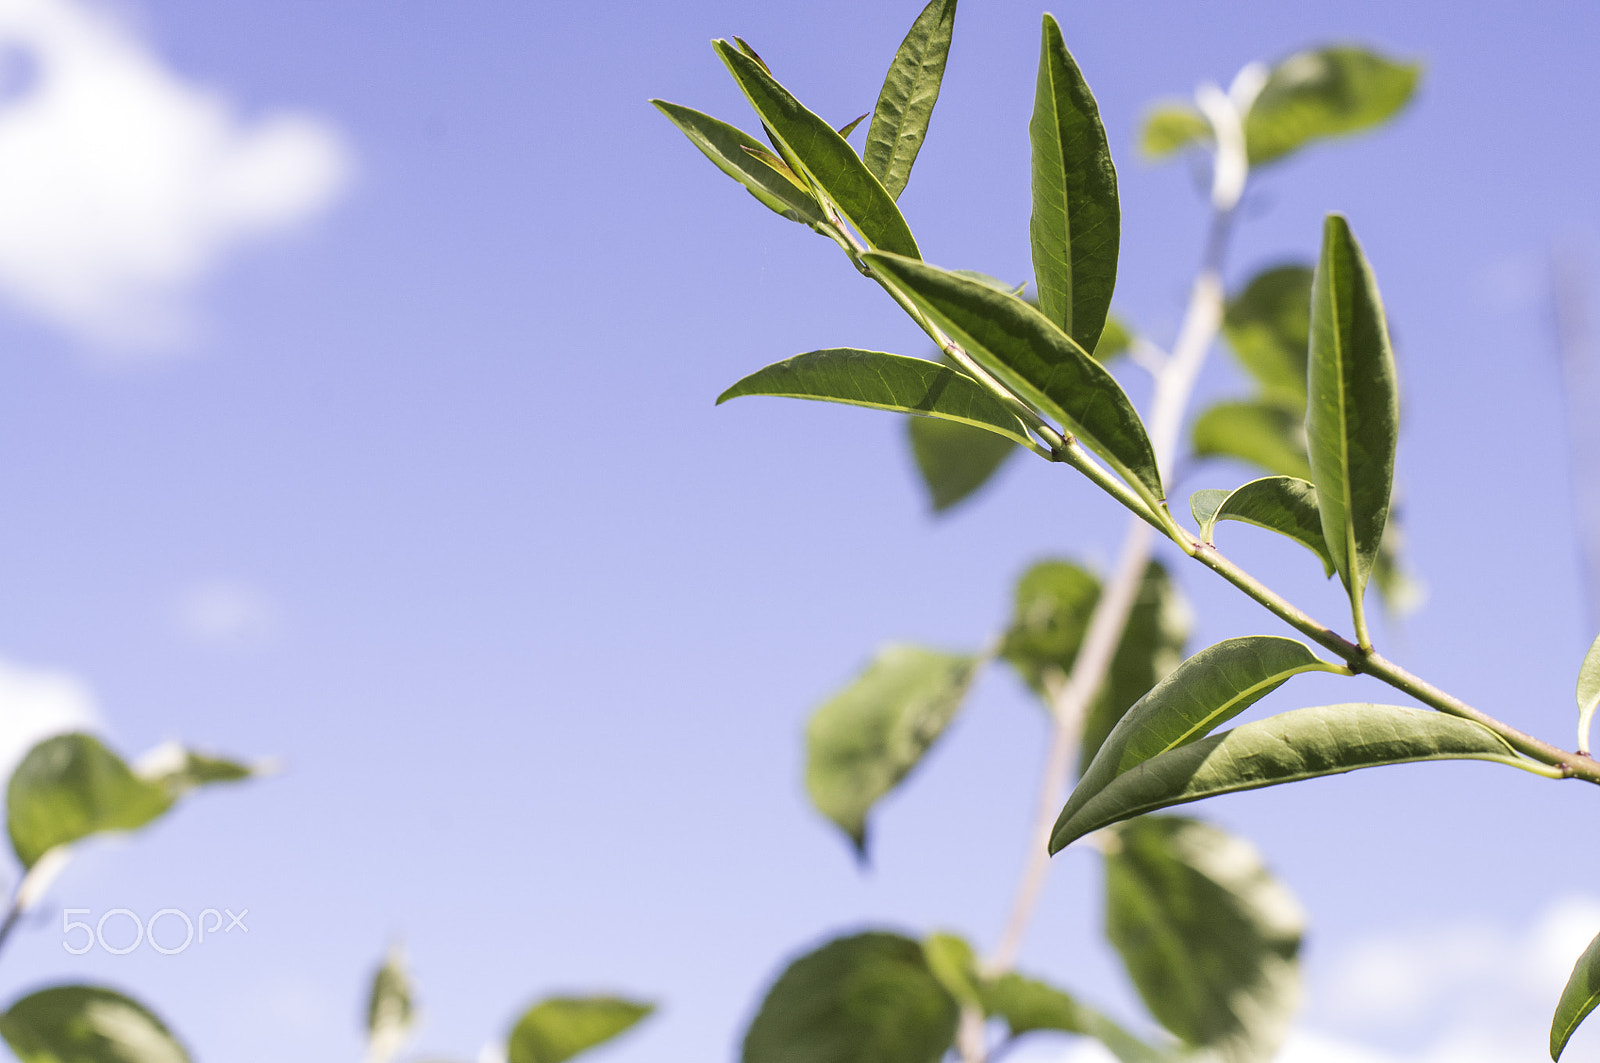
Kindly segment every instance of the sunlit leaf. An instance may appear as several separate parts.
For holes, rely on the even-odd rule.
[[[813,714],[807,729],[806,786],[816,808],[845,831],[860,852],[866,847],[866,818],[873,805],[911,771],[954,718],[981,663],[981,658],[941,653],[911,646],[893,645],[880,650],[866,670]]]
[[[1179,151],[1194,145],[1205,145],[1213,139],[1211,126],[1202,113],[1185,101],[1173,101],[1156,105],[1145,116],[1140,135],[1140,150],[1146,158],[1152,161],[1160,161]]]
[[[906,424],[915,461],[934,511],[944,512],[971,496],[986,484],[1010,456],[1018,451],[1017,445],[1006,437],[957,422],[928,417],[911,417]]]
[[[1300,981],[1297,960],[1305,919],[1298,904],[1286,888],[1268,873],[1253,846],[1214,827],[1183,816],[1143,817],[1120,825],[1109,842],[1106,866],[1106,930],[1148,1008],[1164,1026],[1190,1045],[1212,1049],[1226,1063],[1253,1063],[1270,1059],[1281,1043],[1300,999]]]
[[[1173,1063],[1177,1056],[1142,1042],[1099,1011],[1083,1004],[1065,992],[1040,981],[1009,971],[984,985],[982,992],[985,1014],[1003,1019],[1013,1037],[1036,1031],[1053,1031],[1090,1036],[1100,1041],[1120,1063]]]
[[[1092,761],[1101,744],[1127,711],[1182,662],[1191,623],[1191,611],[1161,562],[1152,560],[1147,566],[1103,684],[1089,708],[1080,736],[1078,771],[1083,772]]]
[[[1207,409],[1195,421],[1192,430],[1194,451],[1197,457],[1224,457],[1244,461],[1272,474],[1310,479],[1310,469],[1302,420],[1296,412],[1279,404],[1257,400],[1220,402]]]
[[[712,44],[765,125],[870,246],[913,258],[920,257],[916,242],[892,198],[851,147],[826,121],[804,107],[757,62],[720,39]]]
[[[958,1017],[958,1004],[929,969],[921,943],[895,934],[873,932],[837,939],[794,961],[769,990],[743,1041],[743,1063],[937,1063],[954,1040]]]
[[[507,1063],[559,1063],[610,1040],[631,1028],[655,1011],[653,1004],[612,997],[552,997],[531,1007],[520,1017],[511,1033],[507,1048]]]
[[[408,1038],[416,1021],[412,986],[401,949],[393,946],[374,975],[369,991],[366,1019],[369,1049],[368,1061],[391,1060]]]
[[[851,134],[861,123],[869,117],[868,113],[863,113],[845,125],[839,128],[838,132],[841,137],[847,140]]]
[[[0,1034],[22,1063],[188,1063],[189,1055],[163,1023],[144,1006],[121,994],[105,988],[81,985],[64,985],[37,991],[15,1002],[0,1018]]]
[[[1549,1047],[1552,1060],[1558,1060],[1571,1036],[1582,1022],[1600,1002],[1600,937],[1596,937],[1579,957],[1563,990],[1552,1019]]]
[[[872,266],[1000,380],[1047,415],[1056,418],[1078,434],[1150,502],[1159,502],[1165,495],[1149,439],[1135,409],[1115,379],[1066,334],[1021,299],[1005,295],[975,281],[918,261],[894,255],[870,254],[865,257]]]
[[[1303,415],[1306,403],[1312,269],[1293,263],[1267,269],[1253,277],[1242,292],[1227,303],[1222,330],[1239,362],[1259,384],[1263,397]]]
[[[1032,209],[1030,221],[1033,267],[1041,312],[1087,352],[1096,349],[1115,285],[1120,237],[1120,213],[1116,175],[1096,101],[1067,48],[1055,18],[1044,15],[1033,115],[1030,122]]]
[[[1395,368],[1381,299],[1371,270],[1342,216],[1328,215],[1313,291],[1307,431],[1312,481],[1315,485],[1328,552],[1350,595],[1359,633],[1364,636],[1361,599],[1382,539],[1391,497],[1399,415]]]
[[[1214,524],[1221,520],[1233,520],[1256,525],[1289,537],[1311,550],[1323,564],[1326,576],[1333,573],[1333,565],[1324,541],[1315,487],[1306,481],[1286,476],[1274,476],[1251,481],[1217,499],[1214,492],[1204,492],[1205,498],[1191,500],[1191,507],[1200,523],[1201,538],[1207,542],[1213,542]],[[1213,507],[1202,520],[1200,512],[1208,506]]]
[[[1448,759],[1479,759],[1514,765],[1520,762],[1512,749],[1489,730],[1477,724],[1438,712],[1375,704],[1343,704],[1295,710],[1243,725],[1174,749],[1139,764],[1110,782],[1077,810],[1057,821],[1050,847],[1054,853],[1089,832],[1136,815],[1213,796],[1389,764]]]
[[[925,138],[931,114],[937,100],[951,44],[957,0],[930,0],[903,40],[890,66],[874,110],[863,157],[867,169],[880,180],[890,196],[897,199],[906,186],[912,166]]]
[[[188,749],[174,743],[165,743],[141,757],[132,769],[142,779],[160,786],[173,800],[200,786],[215,783],[242,781],[257,773],[257,766]]]
[[[933,933],[923,941],[924,954],[929,970],[950,995],[963,1005],[982,1007],[983,985],[976,955],[970,944],[961,937],[948,933]]]
[[[739,129],[698,111],[659,99],[651,99],[651,103],[688,137],[720,170],[742,184],[761,203],[791,220],[807,224],[819,224],[825,218],[810,194],[754,155],[765,150],[760,143]]]
[[[1249,161],[1253,167],[1277,160],[1316,140],[1360,132],[1385,122],[1411,99],[1421,72],[1420,64],[1397,62],[1370,50],[1352,46],[1336,46],[1298,53],[1276,65],[1247,115],[1245,129]]]
[[[760,395],[812,399],[945,419],[995,432],[1015,442],[1027,442],[1029,438],[1019,420],[986,389],[966,375],[936,362],[874,351],[837,348],[804,353],[766,367],[738,381],[718,397],[717,404],[739,396]]]

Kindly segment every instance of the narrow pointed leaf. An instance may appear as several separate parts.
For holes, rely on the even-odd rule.
[[[1117,381],[1079,345],[1027,303],[950,272],[904,257],[874,253],[865,256],[871,267],[890,282],[1000,380],[1047,415],[1059,419],[1111,465],[1146,499],[1158,505],[1164,494],[1151,445],[1141,420]]]
[[[970,497],[988,483],[1009,457],[1018,452],[1018,445],[1007,437],[957,422],[930,417],[912,417],[907,420],[907,429],[914,459],[934,512],[942,513]]]
[[[1212,140],[1212,131],[1209,123],[1202,113],[1186,101],[1176,101],[1157,105],[1145,116],[1140,135],[1140,150],[1149,161],[1162,161],[1177,152],[1194,145],[1203,145]]]
[[[1294,410],[1273,402],[1251,400],[1220,402],[1207,409],[1196,420],[1192,429],[1193,446],[1197,457],[1223,457],[1244,461],[1270,473],[1307,479],[1312,475],[1306,449],[1305,432],[1301,418]]]
[[[1397,62],[1370,50],[1349,46],[1337,46],[1298,53],[1276,65],[1246,117],[1245,132],[1250,165],[1258,166],[1275,161],[1319,139],[1356,133],[1378,126],[1399,111],[1413,96],[1421,71],[1420,64]]]
[[[1596,937],[1579,957],[1564,988],[1553,1016],[1549,1044],[1551,1059],[1557,1061],[1575,1030],[1600,1002],[1600,937]]]
[[[866,819],[872,806],[912,771],[954,718],[981,664],[981,658],[940,653],[912,646],[890,645],[879,652],[866,670],[852,683],[818,709],[807,727],[806,786],[816,808],[845,831],[860,852],[866,848]]]
[[[1147,566],[1103,684],[1089,708],[1080,737],[1078,772],[1088,769],[1102,743],[1129,709],[1182,662],[1191,624],[1191,611],[1178,588],[1160,562],[1152,560]]]
[[[717,404],[742,396],[763,395],[828,401],[954,421],[996,433],[1018,443],[1030,440],[1020,422],[987,390],[962,373],[935,362],[886,353],[836,347],[802,354],[766,367],[738,381],[718,397]]]
[[[1130,1034],[1106,1015],[1082,1003],[1063,991],[1040,981],[1009,971],[988,983],[981,989],[985,1014],[1005,1020],[1013,1037],[1036,1031],[1057,1031],[1094,1037],[1121,1063],[1172,1063],[1176,1056],[1147,1044]]]
[[[891,197],[898,198],[906,185],[915,159],[925,139],[929,121],[938,97],[952,39],[957,0],[930,0],[903,40],[888,71],[872,116],[863,157],[867,169],[878,179]]]
[[[845,125],[839,128],[838,132],[841,137],[847,140],[860,123],[869,117],[868,113],[863,113]]]
[[[1069,561],[1054,559],[1035,563],[1020,578],[1015,588],[1012,620],[1002,642],[1000,654],[1036,692],[1047,696],[1051,686],[1064,682],[1074,664],[1101,589],[1099,580],[1079,565]]]
[[[176,743],[165,743],[141,757],[133,767],[134,773],[141,779],[161,787],[170,799],[174,800],[203,785],[242,781],[264,770],[260,765],[253,765],[184,748]]]
[[[1475,723],[1432,711],[1373,704],[1342,704],[1295,710],[1241,726],[1171,750],[1133,767],[1056,824],[1050,847],[1052,854],[1089,832],[1139,814],[1219,795],[1384,765],[1446,759],[1479,759],[1516,766],[1519,757],[1499,737]]]
[[[1201,525],[1201,538],[1212,543],[1215,521],[1234,520],[1259,526],[1286,536],[1300,543],[1315,554],[1323,564],[1326,575],[1331,575],[1334,569],[1323,535],[1316,491],[1313,485],[1303,480],[1285,476],[1273,476],[1250,481],[1225,496]]]
[[[1316,670],[1333,670],[1301,642],[1272,636],[1250,636],[1218,642],[1187,659],[1146,693],[1118,722],[1098,748],[1060,815],[1063,821],[1072,818],[1112,782],[1151,758],[1201,739],[1298,674]]]
[[[1578,734],[1579,742],[1577,747],[1580,752],[1587,752],[1589,748],[1588,740],[1591,722],[1597,706],[1600,706],[1600,636],[1590,646],[1580,669],[1577,680],[1576,695],[1579,712]]]
[[[375,973],[369,991],[366,1019],[369,1060],[379,1061],[393,1059],[410,1035],[416,1021],[412,985],[401,948],[395,947],[390,949],[382,964]]]
[[[1227,302],[1222,329],[1238,361],[1260,385],[1262,397],[1303,415],[1307,398],[1307,370],[1313,269],[1295,263],[1267,269],[1253,277],[1242,292]]]
[[[1344,218],[1330,214],[1324,228],[1323,248],[1313,287],[1307,431],[1312,482],[1316,485],[1325,542],[1359,618],[1361,598],[1382,539],[1391,497],[1399,417],[1396,376],[1383,308],[1375,279]]]
[[[954,1040],[958,1017],[958,1004],[929,969],[921,943],[896,934],[871,932],[835,940],[792,962],[769,990],[743,1041],[742,1063],[937,1063]]]
[[[1116,174],[1096,101],[1067,48],[1055,18],[1043,15],[1041,50],[1033,114],[1030,123],[1032,208],[1030,230],[1035,278],[1041,312],[1087,351],[1094,351],[1105,322],[1115,284],[1120,238],[1120,214]]]
[[[1210,825],[1185,817],[1147,816],[1119,826],[1111,839],[1106,864],[1106,931],[1148,1008],[1164,1026],[1192,1047],[1211,1049],[1226,1063],[1255,1063],[1271,1059],[1282,1042],[1301,996],[1297,957],[1305,924],[1302,909],[1285,887],[1269,874],[1253,846]]]
[[[15,1002],[0,1018],[0,1033],[21,1063],[189,1063],[189,1055],[165,1025],[144,1006],[117,992],[97,986],[62,985],[35,992]]]
[[[753,155],[766,150],[760,143],[737,128],[698,111],[659,99],[651,99],[651,103],[721,170],[740,183],[761,203],[791,220],[807,224],[821,223],[825,218],[810,193]]]
[[[510,1035],[506,1056],[508,1063],[561,1063],[591,1048],[609,1041],[636,1025],[654,1011],[654,1004],[613,997],[552,997],[531,1007],[520,1017]]]
[[[844,217],[872,247],[915,258],[920,257],[916,242],[890,195],[846,141],[825,121],[804,107],[757,62],[723,40],[712,44],[768,129],[842,213]]]

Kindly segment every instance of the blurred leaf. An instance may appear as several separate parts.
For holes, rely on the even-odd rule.
[[[824,221],[824,216],[809,192],[752,155],[765,150],[760,143],[740,130],[701,112],[659,99],[651,99],[651,103],[676,126],[723,172],[742,184],[757,200],[781,215],[804,224],[818,224]]]
[[[1336,46],[1298,53],[1276,65],[1245,119],[1245,132],[1250,164],[1257,167],[1284,157],[1315,140],[1365,131],[1389,119],[1412,98],[1421,71],[1420,64],[1396,62],[1370,50],[1351,46]]]
[[[851,147],[826,121],[804,107],[757,62],[720,39],[712,44],[767,127],[870,246],[918,259],[918,246],[892,198]]]
[[[717,398],[718,404],[737,397],[756,395],[814,399],[956,421],[1002,435],[1023,444],[1030,440],[1019,420],[986,389],[962,373],[935,362],[881,352],[836,348],[804,353],[766,367],[738,381]]]
[[[890,66],[874,110],[863,157],[867,169],[880,181],[890,196],[897,199],[906,186],[912,166],[926,136],[929,121],[939,93],[951,43],[957,0],[931,0],[914,22]]]
[[[507,1054],[507,1063],[560,1063],[621,1034],[654,1012],[654,1005],[620,998],[595,996],[579,998],[549,998],[528,1009],[517,1022],[511,1033]]]
[[[1089,832],[1136,815],[1208,797],[1389,764],[1448,759],[1480,759],[1516,766],[1521,763],[1512,749],[1484,726],[1438,712],[1375,704],[1344,704],[1292,710],[1181,746],[1141,763],[1119,776],[1070,816],[1058,820],[1050,846],[1052,854]]]
[[[1182,816],[1144,817],[1117,827],[1106,859],[1106,930],[1149,1010],[1170,1030],[1191,1045],[1210,1048],[1226,1063],[1253,1063],[1270,1059],[1280,1045],[1299,1002],[1300,982],[1297,960],[1303,929],[1302,910],[1287,889],[1267,872],[1253,846],[1210,825]]]
[[[1349,593],[1360,635],[1365,636],[1361,599],[1382,539],[1391,497],[1399,417],[1396,375],[1381,299],[1370,268],[1342,216],[1329,215],[1325,224],[1323,246],[1313,289],[1309,403],[1306,426],[1311,466],[1327,549]]]
[[[17,1001],[0,1018],[0,1034],[22,1063],[188,1063],[189,1055],[157,1017],[138,1003],[112,990],[93,986],[67,985],[37,991]]]
[[[415,1022],[412,985],[405,967],[403,953],[397,946],[389,950],[384,962],[375,973],[370,987],[366,1015],[369,1051],[368,1060],[388,1060],[394,1056],[409,1037]]]
[[[956,422],[928,417],[913,417],[906,420],[913,456],[935,512],[944,512],[972,495],[987,483],[1008,457],[1019,451],[1015,443],[994,433]]]
[[[835,940],[794,961],[772,986],[745,1036],[742,1063],[938,1063],[954,1039],[959,1006],[929,969],[921,944],[896,934],[871,932]]]
[[[1298,674],[1315,670],[1334,670],[1300,642],[1272,636],[1250,636],[1218,642],[1187,659],[1152,688],[1116,723],[1084,770],[1058,819],[1058,825],[1069,821],[1113,781],[1149,759],[1202,738]]]
[[[1073,562],[1052,559],[1031,565],[1015,586],[1013,617],[1002,643],[1001,654],[1040,696],[1049,696],[1045,676],[1054,669],[1056,682],[1062,682],[1073,667],[1101,588],[1098,579]]]
[[[1186,101],[1174,101],[1155,105],[1145,116],[1140,137],[1140,150],[1150,161],[1160,161],[1191,145],[1205,145],[1213,139],[1211,126],[1202,113]]]
[[[176,743],[166,743],[140,758],[133,771],[142,779],[160,786],[171,800],[175,800],[195,788],[207,784],[242,781],[257,773],[257,767],[231,759],[218,757],[184,748]]]
[[[51,737],[33,747],[12,775],[7,796],[8,825],[13,848],[24,867],[31,867],[47,850],[102,831],[133,830],[145,825],[169,809],[173,801],[164,787],[137,777],[124,761],[89,734],[75,733]]]
[[[1222,330],[1241,364],[1261,386],[1262,396],[1303,416],[1307,399],[1307,369],[1310,323],[1310,306],[1313,271],[1304,265],[1292,264],[1266,269],[1252,278],[1243,291],[1227,303]]]
[[[1104,327],[1096,344],[1092,351],[1092,357],[1103,365],[1130,350],[1134,339],[1133,332],[1115,315],[1108,313],[1104,323]]]
[[[923,951],[930,971],[947,992],[961,1004],[982,1007],[982,990],[977,958],[970,944],[958,936],[947,933],[933,933],[923,941]]]
[[[881,649],[867,669],[851,684],[819,708],[808,723],[806,785],[815,807],[848,834],[859,852],[865,852],[867,816],[872,806],[916,766],[954,717],[983,661],[978,657],[946,654],[906,645],[892,645]]]
[[[1553,1016],[1549,1044],[1551,1060],[1558,1060],[1568,1041],[1576,1029],[1600,1002],[1600,937],[1596,937],[1579,957],[1564,988]]]
[[[1592,718],[1597,706],[1600,706],[1600,637],[1597,637],[1588,650],[1577,677],[1576,698],[1579,710],[1579,722],[1578,726],[1579,740],[1578,751],[1588,752],[1588,737]]]
[[[1044,14],[1034,109],[1030,123],[1032,207],[1030,230],[1035,281],[1042,314],[1069,335],[1084,351],[1094,351],[1102,330],[1115,285],[1120,238],[1120,212],[1115,171],[1096,101],[1066,46],[1054,17]]]
[[[1305,432],[1300,417],[1292,410],[1270,401],[1222,401],[1205,410],[1192,426],[1193,446],[1197,457],[1226,457],[1246,462],[1273,474],[1309,479],[1312,471],[1306,453]]]
[[[1333,567],[1322,532],[1320,513],[1315,488],[1307,481],[1285,476],[1273,476],[1250,481],[1218,500],[1212,498],[1210,492],[1201,502],[1191,501],[1191,507],[1200,523],[1201,539],[1212,543],[1215,521],[1234,520],[1259,526],[1291,538],[1311,550],[1323,564],[1325,575],[1332,575]],[[1205,519],[1200,519],[1200,509],[1215,501],[1215,507]]]
[[[1077,433],[1140,493],[1153,503],[1164,497],[1159,472],[1142,422],[1116,380],[1069,337],[1023,300],[1003,294],[970,279],[903,257],[874,253],[864,256],[871,266],[962,346],[975,359],[1028,402]]]
[[[1102,1013],[1081,1003],[1063,991],[1036,980],[1009,971],[988,983],[983,991],[985,1013],[1006,1021],[1013,1038],[1034,1031],[1055,1031],[1092,1036],[1098,1040],[1122,1063],[1169,1063],[1176,1058],[1175,1054],[1161,1051],[1135,1038]]]
[[[1416,609],[1426,596],[1426,586],[1414,576],[1405,562],[1403,552],[1404,536],[1399,511],[1399,487],[1392,496],[1389,516],[1371,574],[1371,581],[1378,591],[1386,612],[1397,618]]]

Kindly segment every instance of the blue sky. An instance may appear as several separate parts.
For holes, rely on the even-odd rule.
[[[1113,506],[1063,469],[1019,462],[981,499],[935,523],[912,478],[899,422],[865,411],[753,399],[713,409],[713,396],[748,370],[807,349],[843,345],[921,353],[919,334],[824,241],[769,214],[714,170],[644,100],[662,96],[749,126],[746,108],[705,42],[738,32],[812,108],[841,123],[868,109],[916,3],[485,4],[0,0],[0,589],[0,710],[12,720],[89,718],[129,755],[167,738],[285,762],[274,779],[196,798],[154,830],[86,850],[0,960],[0,991],[71,977],[118,983],[153,1004],[206,1060],[354,1059],[364,982],[390,940],[406,941],[426,1013],[417,1048],[469,1057],[544,991],[614,989],[661,1000],[663,1012],[606,1059],[725,1058],[780,958],[838,929],[883,924],[994,940],[1021,857],[1043,723],[1009,677],[992,675],[922,771],[881,811],[873,871],[863,876],[799,789],[800,731],[807,713],[888,639],[972,648],[1001,626],[1014,576],[1043,555],[1107,563],[1124,523]],[[1146,4],[1057,9],[1069,44],[1097,93],[1119,165],[1125,226],[1117,309],[1161,344],[1171,340],[1203,228],[1203,204],[1183,166],[1144,167],[1131,147],[1145,105],[1315,42],[1357,39],[1428,64],[1418,103],[1381,135],[1319,149],[1260,177],[1232,252],[1229,279],[1314,251],[1324,210],[1346,212],[1378,273],[1399,347],[1405,420],[1400,457],[1410,554],[1428,601],[1379,643],[1415,671],[1547,739],[1571,742],[1573,676],[1600,619],[1585,601],[1547,279],[1552,247],[1587,256],[1591,306],[1599,305],[1597,11],[1590,5]],[[1563,972],[1547,959],[1600,925],[1589,789],[1468,763],[1395,769],[1223,799],[1200,811],[1255,841],[1311,912],[1303,1060],[1535,1060]],[[902,205],[930,262],[1027,278],[1027,134],[1040,12],[1026,3],[962,8],[943,97]],[[1099,940],[1094,857],[1060,858],[1023,963],[1130,1017],[1134,998]],[[249,908],[249,929],[176,956],[63,952],[60,910]],[[1181,570],[1200,645],[1280,626],[1202,571]],[[1231,551],[1320,614],[1339,617],[1338,597],[1295,552],[1243,530]],[[1281,690],[1267,707],[1393,696],[1328,678]],[[86,109],[38,108],[60,69],[76,70]],[[1219,351],[1200,385],[1207,398],[1245,387]],[[1184,488],[1232,484],[1244,470],[1215,466]]]

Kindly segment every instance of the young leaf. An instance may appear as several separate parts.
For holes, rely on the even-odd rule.
[[[1160,161],[1192,145],[1205,144],[1213,139],[1211,126],[1203,114],[1187,101],[1174,101],[1156,105],[1146,114],[1140,136],[1140,150],[1149,161]]]
[[[859,852],[866,852],[866,817],[874,803],[901,781],[917,764],[954,718],[982,662],[978,657],[944,654],[912,646],[892,645],[880,650],[868,668],[852,683],[818,709],[808,725],[806,785],[815,807],[847,833]]]
[[[767,128],[790,157],[796,160],[870,246],[913,258],[920,257],[916,242],[892,198],[846,141],[825,121],[804,107],[758,63],[727,42],[719,40],[712,44]]]
[[[120,993],[96,986],[62,985],[35,992],[15,1002],[0,1018],[0,1034],[22,1063],[189,1063],[189,1055],[163,1023],[145,1007]]]
[[[406,969],[402,950],[397,946],[390,949],[383,963],[375,973],[370,987],[366,1015],[369,1061],[385,1061],[393,1058],[411,1034],[415,1021],[412,986]]]
[[[1597,706],[1600,706],[1600,637],[1596,638],[1588,650],[1579,672],[1577,682],[1576,695],[1579,712],[1577,751],[1586,753],[1589,749],[1589,737],[1591,722]]]
[[[549,998],[528,1009],[520,1018],[511,1032],[507,1050],[507,1063],[560,1063],[621,1034],[651,1014],[655,1008],[653,1004],[612,997],[563,998]]]
[[[1165,497],[1159,473],[1144,425],[1117,381],[1073,340],[1026,302],[947,271],[899,256],[872,253],[865,256],[869,264],[1005,384],[1049,416],[1062,421],[1114,467],[1137,492],[1156,505]]]
[[[1420,64],[1396,62],[1374,52],[1353,46],[1336,46],[1295,54],[1275,66],[1245,119],[1245,132],[1250,165],[1259,166],[1282,158],[1315,140],[1360,132],[1385,122],[1410,100],[1420,74]]]
[[[1190,495],[1190,511],[1202,533],[1202,537],[1208,541],[1209,529],[1215,519],[1216,512],[1232,492],[1221,489],[1199,489]]]
[[[1064,807],[1058,822],[1070,820],[1113,781],[1149,759],[1202,738],[1295,676],[1306,671],[1335,670],[1300,642],[1272,636],[1250,636],[1218,642],[1187,659],[1151,689],[1120,719],[1098,748]]]
[[[1017,452],[1017,445],[1007,437],[956,422],[929,417],[907,418],[907,429],[914,458],[934,511],[942,513],[969,497],[986,484],[1006,460]]]
[[[1241,460],[1274,474],[1309,480],[1311,471],[1306,451],[1305,432],[1301,418],[1295,411],[1273,402],[1251,400],[1220,402],[1207,409],[1195,421],[1192,430],[1192,442],[1197,457],[1221,457]]]
[[[1191,507],[1200,523],[1201,539],[1212,543],[1215,521],[1227,519],[1248,523],[1280,533],[1304,545],[1322,561],[1326,575],[1332,575],[1334,569],[1323,535],[1315,487],[1306,481],[1286,476],[1273,476],[1251,481],[1215,500],[1215,492],[1203,492],[1207,497],[1199,501],[1191,499]],[[1200,517],[1200,510],[1215,501],[1215,505],[1204,519]]]
[[[1030,224],[1033,262],[1041,312],[1087,351],[1094,351],[1105,321],[1115,283],[1120,237],[1120,211],[1115,170],[1095,99],[1067,48],[1054,17],[1044,14],[1034,110],[1030,121],[1032,209]]]
[[[765,150],[760,143],[737,128],[698,111],[659,99],[651,99],[651,103],[721,170],[740,183],[761,203],[790,220],[815,225],[825,221],[823,213],[809,193],[755,155]]]
[[[736,382],[718,397],[717,404],[742,396],[761,395],[820,400],[951,420],[999,434],[1024,445],[1030,440],[1022,424],[989,391],[964,374],[934,361],[842,347],[805,353],[768,366]]]
[[[870,932],[835,940],[791,963],[768,992],[743,1041],[742,1063],[938,1063],[954,1039],[958,1017],[958,1004],[929,969],[922,944],[894,933]]]
[[[907,183],[912,166],[925,138],[931,114],[938,97],[952,39],[957,0],[930,0],[903,40],[888,71],[869,126],[863,160],[868,170],[879,180],[890,196],[897,200]]]
[[[1222,329],[1238,361],[1260,385],[1263,397],[1303,415],[1307,397],[1307,368],[1313,271],[1304,265],[1292,264],[1266,269],[1252,278],[1243,291],[1227,303]]]
[[[1118,826],[1106,859],[1106,931],[1148,1008],[1164,1026],[1191,1046],[1210,1049],[1229,1063],[1269,1060],[1282,1042],[1300,998],[1300,981],[1297,960],[1304,924],[1301,908],[1286,888],[1269,874],[1253,846],[1210,825],[1183,816],[1144,817]]]
[[[1174,1063],[1174,1056],[1140,1041],[1102,1013],[1081,1003],[1065,992],[1040,981],[1012,972],[1007,972],[982,987],[982,1000],[985,1014],[1005,1020],[1013,1038],[1034,1031],[1054,1031],[1091,1036],[1100,1041],[1120,1063]]]
[[[1595,937],[1577,960],[1562,993],[1553,1016],[1549,1044],[1551,1059],[1557,1061],[1575,1030],[1600,1002],[1600,937]]]
[[[1213,796],[1384,765],[1446,759],[1480,759],[1516,766],[1521,762],[1509,745],[1483,726],[1438,712],[1375,704],[1343,704],[1293,710],[1180,746],[1134,766],[1057,822],[1050,845],[1052,854],[1089,832],[1136,815]]]
[[[1312,481],[1316,486],[1325,543],[1350,597],[1359,641],[1368,644],[1361,597],[1382,539],[1391,497],[1399,415],[1395,369],[1381,299],[1372,273],[1344,218],[1329,214],[1324,227],[1323,246],[1313,285],[1307,429]]]

